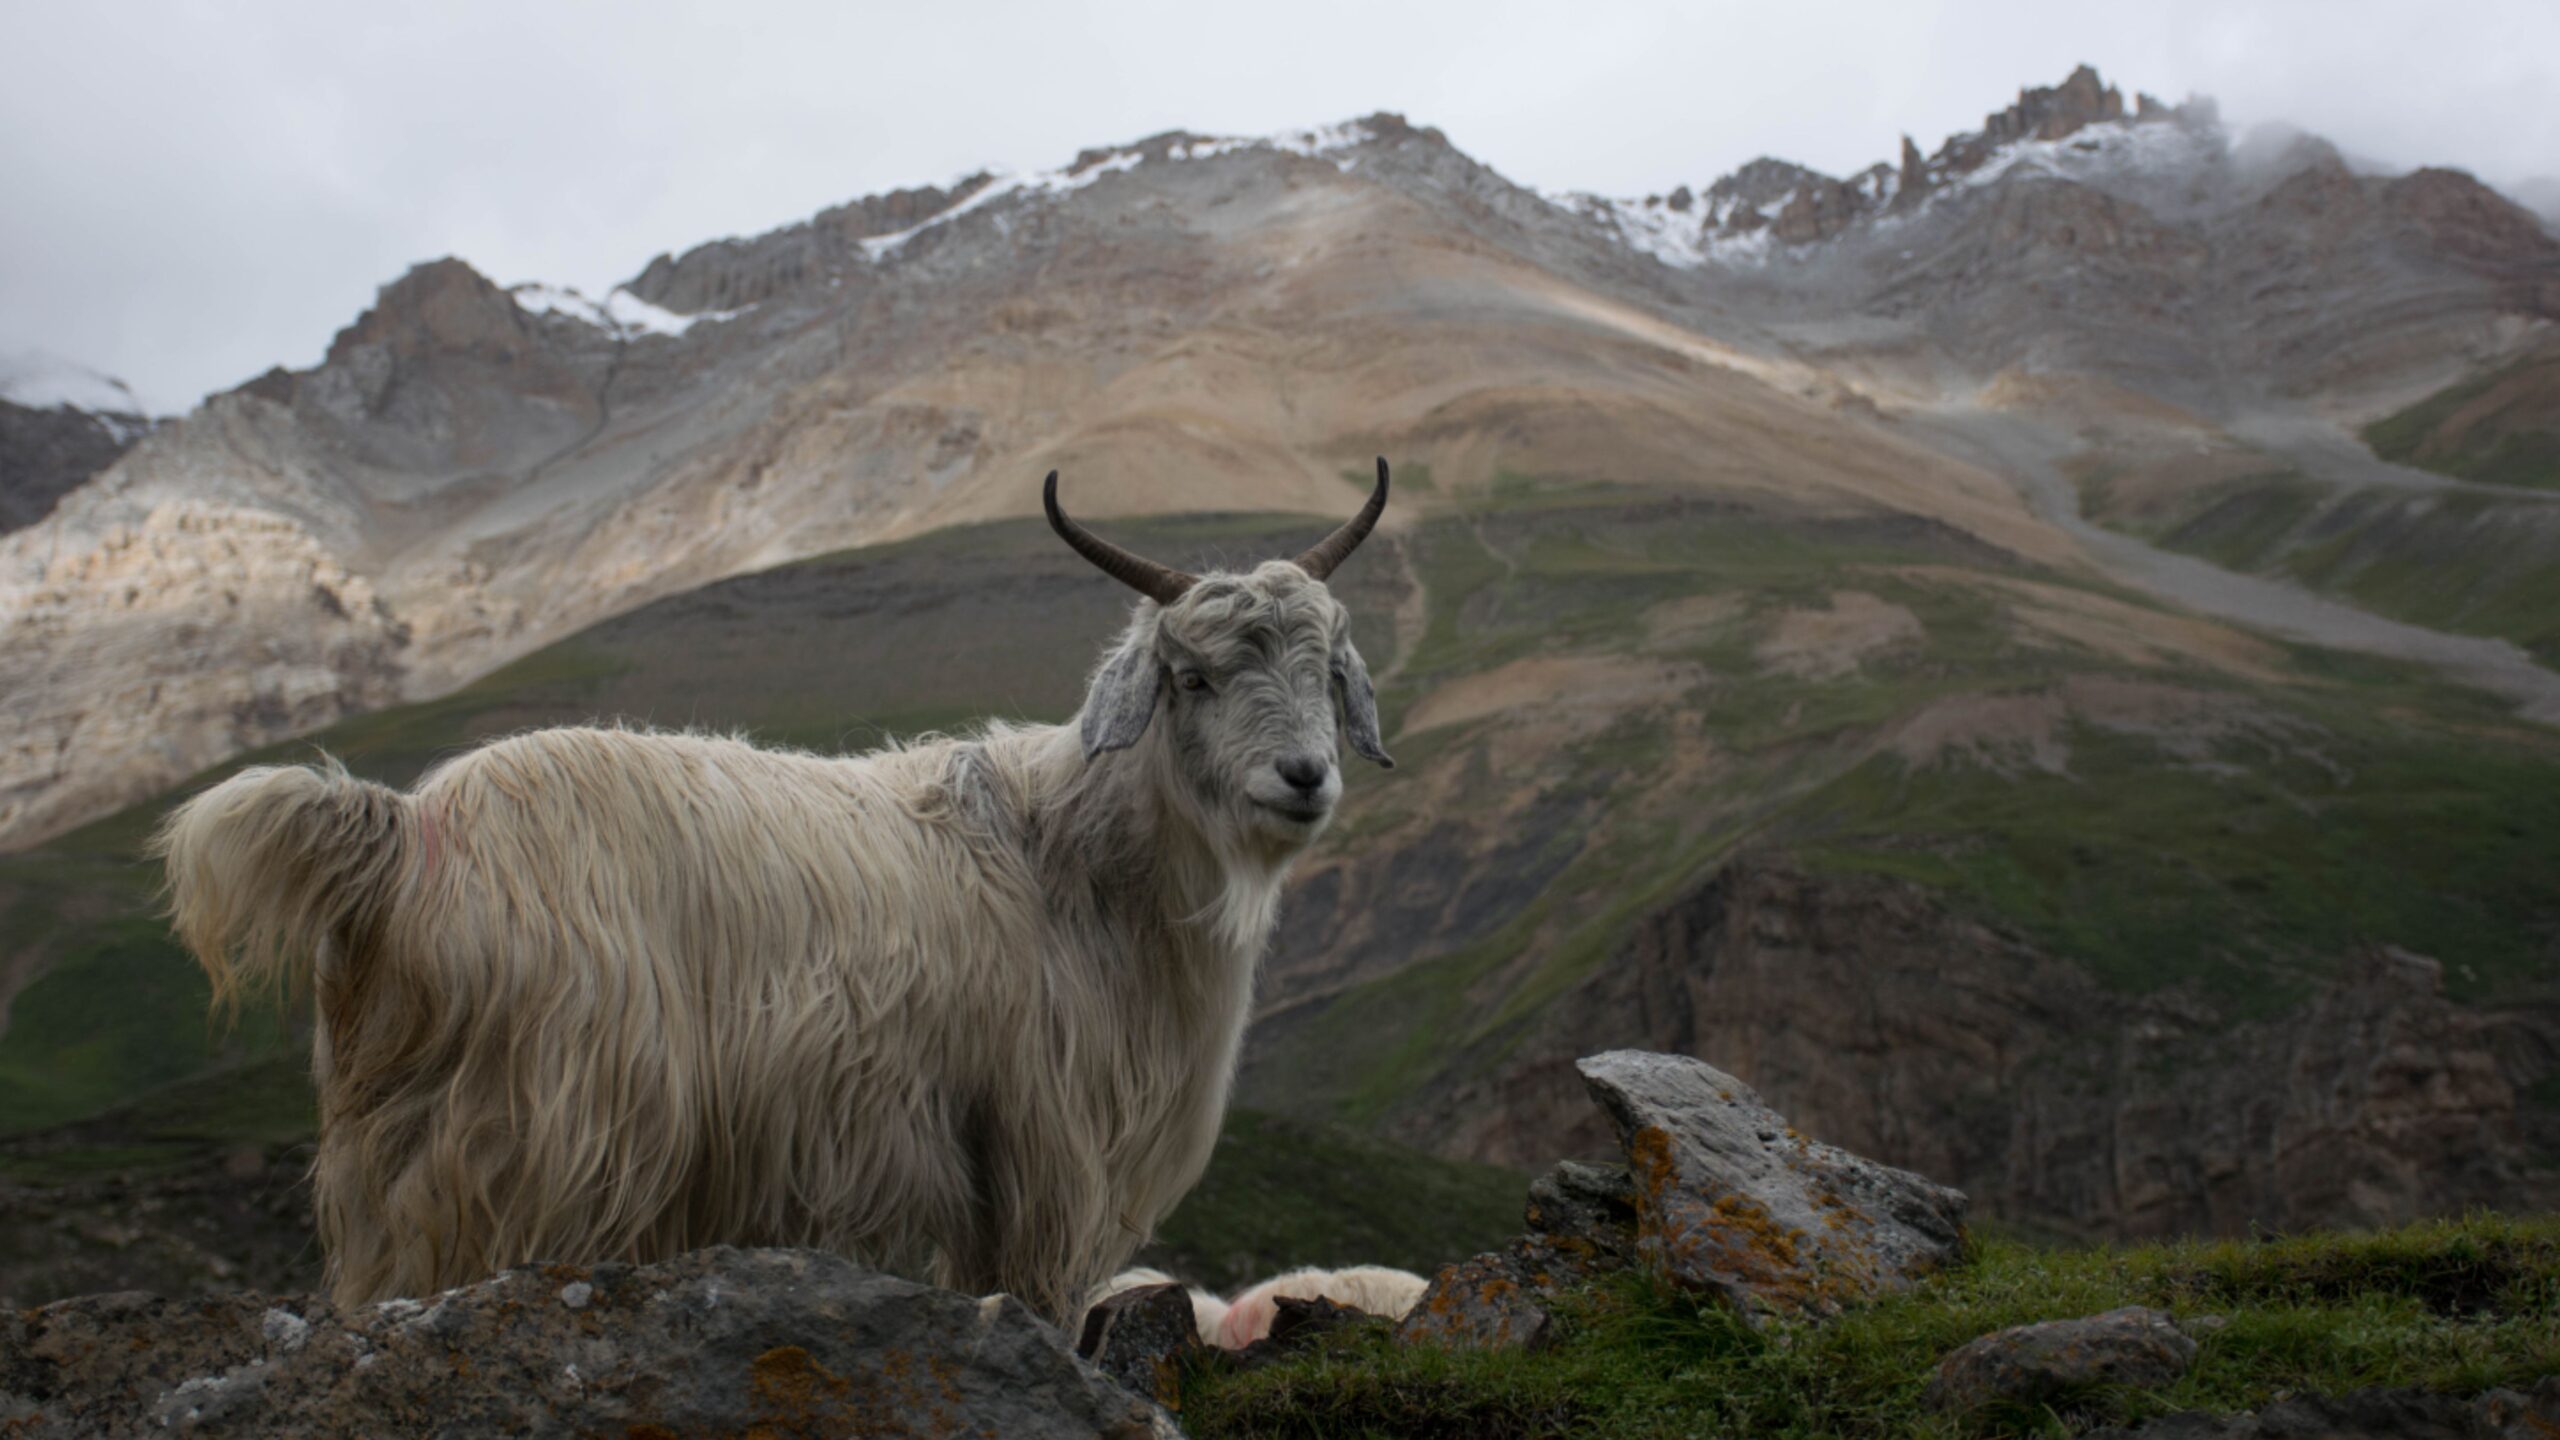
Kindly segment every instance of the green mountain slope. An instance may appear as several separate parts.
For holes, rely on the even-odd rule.
[[[2560,737],[2416,670],[2276,644],[2008,554],[1924,520],[1511,476],[1477,496],[1442,496],[1347,567],[1337,587],[1358,616],[1399,769],[1354,772],[1341,822],[1301,871],[1269,969],[1240,1094],[1247,1104],[1307,1121],[1363,1124],[1446,1153],[1530,1167],[1576,1143],[1543,1118],[1585,1106],[1528,1062],[1539,1044],[1646,1042],[1660,1005],[1604,998],[1664,920],[1734,867],[1779,862],[1804,877],[1815,913],[1889,886],[1913,933],[1946,925],[2056,968],[2100,1032],[2131,1035],[2169,1008],[2198,1034],[2293,1015],[2381,945],[2443,960],[2448,1004],[2541,1034],[2559,971]],[[1125,603],[1035,524],[1006,521],[713,584],[605,623],[440,701],[376,713],[252,760],[328,752],[395,784],[489,735],[598,716],[721,728],[828,750],[987,714],[1062,718]],[[150,919],[152,877],[131,858],[165,799],[0,862],[11,1020],[0,1040],[0,1131],[57,1125],[186,1079],[293,1053],[290,1028],[264,1017],[222,1035],[201,1019],[202,985]],[[1112,526],[1114,533],[1186,565],[1291,552],[1325,523],[1210,518]],[[2502,1076],[2527,1144],[2552,1133],[2551,1047],[2518,1038]],[[189,1121],[188,1135],[289,1131],[305,1098],[271,1085],[231,1115]],[[2033,1102],[2060,1054],[1999,1072],[1966,1124]],[[1931,1152],[1929,1096],[1912,1096],[1885,1157]],[[1813,1097],[1809,1125],[1854,1133],[1877,1101]],[[1991,1191],[1989,1212],[2045,1224],[2032,1196]],[[2102,1100],[2130,1081],[2101,1074],[2074,1082]]]

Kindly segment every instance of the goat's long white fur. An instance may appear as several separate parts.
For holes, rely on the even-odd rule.
[[[573,727],[522,734],[454,759],[405,795],[328,767],[247,769],[178,809],[161,834],[176,927],[226,1001],[311,964],[322,1116],[314,1191],[333,1295],[343,1304],[426,1293],[520,1262],[659,1258],[709,1243],[814,1246],[974,1293],[1010,1291],[1063,1324],[1197,1179],[1211,1154],[1285,866],[1315,831],[1257,813],[1201,753],[1209,721],[1168,721],[1089,758],[1076,726],[1003,726],[851,758],[776,751],[712,736]],[[1212,576],[1173,606],[1141,605],[1086,710],[1134,647],[1275,688],[1249,744],[1333,744],[1323,665],[1348,647],[1340,605],[1295,567],[1273,563],[1247,576]],[[1153,659],[1127,692],[1159,704]]]
[[[1229,1299],[1215,1329],[1203,1331],[1213,1343],[1226,1349],[1242,1349],[1267,1336],[1275,1319],[1278,1299],[1326,1299],[1350,1308],[1392,1319],[1402,1319],[1426,1292],[1429,1282],[1417,1274],[1389,1267],[1357,1266],[1334,1269],[1310,1267],[1290,1271],[1255,1284]]]

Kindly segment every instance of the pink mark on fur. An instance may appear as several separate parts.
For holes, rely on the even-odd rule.
[[[419,831],[423,853],[421,879],[432,878],[438,862],[440,847],[439,829],[434,810],[423,806],[417,810]]]

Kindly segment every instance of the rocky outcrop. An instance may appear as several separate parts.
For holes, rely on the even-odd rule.
[[[994,178],[983,170],[950,185],[906,188],[869,196],[821,211],[812,219],[749,239],[725,239],[697,246],[678,256],[663,253],[653,258],[627,286],[635,296],[679,314],[727,311],[757,304],[804,287],[829,285],[862,268],[858,242],[907,230],[968,200],[991,184]]]
[[[144,798],[243,748],[296,734],[399,698],[408,628],[380,601],[371,583],[297,523],[262,511],[171,502],[106,531],[90,548],[40,559],[27,583],[0,586],[0,836],[40,834]]]
[[[0,1317],[0,1428],[31,1440],[168,1433],[277,1437],[518,1435],[714,1436],[791,1435],[1082,1437],[1141,1440],[1177,1434],[1163,1413],[1078,1360],[1055,1331],[1007,1296],[979,1300],[887,1277],[816,1252],[709,1249],[651,1266],[521,1268],[432,1298],[340,1310],[315,1297],[235,1295],[176,1301],[132,1293],[88,1297]]]
[[[114,462],[151,428],[151,420],[136,414],[96,413],[66,405],[31,407],[0,398],[0,535],[40,520],[62,496]]]
[[[1965,1196],[1806,1137],[1730,1076],[1686,1057],[1618,1050],[1582,1060],[1578,1067],[1617,1134],[1623,1168],[1564,1162],[1533,1184],[1518,1241],[1443,1268],[1395,1330],[1400,1341],[1476,1349],[1538,1350],[1556,1339],[1555,1297],[1606,1274],[1638,1267],[1673,1285],[1710,1295],[1756,1325],[1776,1319],[1824,1319],[1855,1303],[1906,1287],[1963,1257]]]
[[[2123,97],[2116,87],[2105,84],[2092,66],[2080,65],[2058,86],[2023,88],[2016,104],[1986,117],[1982,133],[1996,144],[2018,139],[2059,140],[2090,124],[2123,119],[2125,114]]]
[[[459,260],[448,258],[419,265],[379,291],[374,305],[334,337],[323,366],[294,388],[294,402],[368,463],[435,477],[516,469],[566,447],[598,427],[615,354],[609,337],[587,325],[549,321],[527,311],[509,294]]]
[[[2020,941],[1954,914],[1916,885],[1802,872],[1748,858],[1645,923],[1624,951],[1510,1038],[1487,1076],[1441,1086],[1403,1112],[1397,1130],[1467,1156],[1523,1167],[1558,1149],[1591,1154],[1612,1138],[1585,1106],[1575,1058],[1610,1043],[1713,1057],[1803,1126],[1852,1150],[1956,1184],[1988,1215],[2090,1237],[2239,1232],[2251,1227],[2376,1226],[2472,1207],[2535,1209],[2548,1192],[2553,1116],[2520,1107],[2518,1096],[2560,1070],[2560,1010],[2547,1005],[2476,1011],[2447,1000],[2436,961],[2390,950],[2372,952],[2277,1015],[2239,1016],[2185,991],[2130,995]]]
[[[1966,1197],[1917,1175],[1884,1166],[1806,1136],[1735,1078],[1692,1058],[1615,1050],[1579,1062],[1577,1067],[1612,1124],[1632,1175],[1637,1253],[1651,1268],[1681,1286],[1711,1292],[1749,1316],[1830,1315],[1849,1304],[1907,1286],[1962,1257]]]

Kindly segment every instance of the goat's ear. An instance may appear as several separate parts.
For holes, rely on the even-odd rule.
[[[1134,637],[1111,656],[1091,683],[1081,716],[1081,738],[1088,761],[1105,752],[1127,749],[1141,739],[1151,720],[1164,683],[1163,670],[1143,637]]]
[[[1335,645],[1331,659],[1332,673],[1345,736],[1356,753],[1384,768],[1394,768],[1395,763],[1382,747],[1373,683],[1361,656],[1346,635]]]

